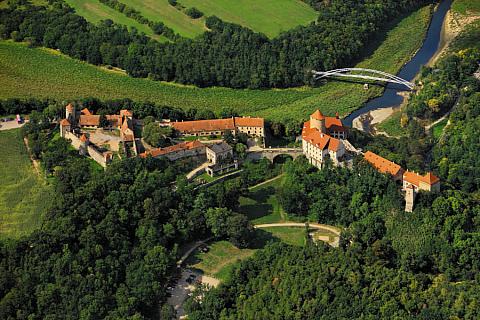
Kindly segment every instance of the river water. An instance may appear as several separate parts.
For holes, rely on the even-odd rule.
[[[441,41],[442,26],[446,15],[451,6],[453,0],[444,0],[439,5],[437,9],[433,14],[432,19],[423,44],[422,46],[412,59],[406,64],[402,68],[397,75],[398,76],[408,81],[413,81],[423,65],[426,65],[435,54],[439,48]],[[398,84],[388,84],[382,96],[371,100],[361,108],[355,111],[345,118],[342,122],[348,126],[351,126],[354,119],[374,110],[383,108],[399,106],[403,101],[404,97],[403,97],[397,93],[406,89]]]

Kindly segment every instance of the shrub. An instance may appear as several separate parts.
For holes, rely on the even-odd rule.
[[[197,19],[203,16],[204,15],[201,11],[194,7],[190,8],[188,8],[185,12],[187,15],[194,19]]]

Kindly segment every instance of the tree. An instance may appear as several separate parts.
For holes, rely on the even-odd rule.
[[[187,9],[186,8],[185,12],[187,15],[194,19],[197,19],[203,16],[203,12],[194,7],[192,7]]]
[[[247,146],[241,143],[237,143],[235,146],[235,151],[240,159],[245,159],[246,156]]]

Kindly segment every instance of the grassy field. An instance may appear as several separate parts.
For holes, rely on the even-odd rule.
[[[443,132],[443,130],[447,124],[448,123],[448,119],[444,119],[435,125],[431,128],[433,136],[435,139],[439,139]]]
[[[281,177],[280,179],[272,181],[259,187],[251,189],[249,197],[240,197],[240,206],[238,211],[244,214],[255,224],[273,223],[285,221],[286,219],[286,214],[279,203],[274,191],[282,184],[283,179]]]
[[[396,136],[401,136],[406,134],[407,133],[406,129],[401,127],[400,125],[400,121],[402,113],[399,109],[398,111],[396,111],[384,121],[376,125],[376,128],[380,131],[386,132],[388,135],[398,137]]]
[[[120,72],[112,71],[90,65],[64,56],[53,50],[41,49],[31,49],[22,44],[5,41],[0,41],[0,99],[15,97],[34,97],[43,98],[50,97],[59,100],[67,100],[92,96],[103,99],[128,98],[141,101],[147,100],[161,104],[184,108],[193,107],[218,111],[225,107],[233,108],[243,115],[262,116],[268,119],[280,121],[290,119],[303,120],[319,106],[326,115],[333,115],[337,110],[343,116],[362,106],[368,99],[381,93],[381,88],[372,86],[369,90],[363,90],[363,84],[345,83],[331,81],[318,88],[302,88],[282,90],[237,90],[225,88],[209,88],[201,89],[190,86],[183,86],[142,79],[131,78]],[[383,43],[363,61],[357,66],[368,67],[395,73],[420,46],[429,20],[429,8],[423,8],[404,19],[394,28],[386,34]]]
[[[208,246],[210,250],[206,253],[202,253],[197,250],[189,259],[187,262],[189,267],[203,271],[205,274],[216,277],[220,280],[225,280],[225,278],[228,274],[230,269],[236,264],[243,259],[250,257],[255,251],[254,249],[239,249],[227,241],[217,241],[219,242],[214,242]]]
[[[0,131],[0,146],[2,150],[0,153],[0,192],[0,237],[7,237],[16,238],[29,233],[40,226],[42,217],[51,196],[51,192],[49,187],[45,185],[43,179],[38,177],[33,168],[25,147],[19,130],[9,130],[7,131]]]
[[[129,18],[123,14],[97,1],[69,0],[65,0],[67,4],[74,8],[77,14],[83,16],[87,20],[92,23],[97,24],[99,21],[109,19],[119,24],[125,25],[129,27],[135,27],[138,31],[142,32],[151,37],[157,40],[162,41],[169,41],[165,37],[154,34],[152,30],[149,26],[142,24],[133,19]]]
[[[452,11],[463,15],[470,14],[480,14],[480,0],[455,0],[452,5]]]
[[[255,31],[263,33],[269,37],[273,37],[284,31],[291,29],[299,25],[306,25],[315,20],[318,15],[313,9],[305,3],[299,0],[239,0],[235,1],[227,0],[179,0],[178,2],[187,8],[192,7],[196,7],[207,16],[215,15],[225,21],[235,23],[249,28]]]
[[[291,245],[298,246],[305,246],[305,229],[298,227],[274,227],[268,228],[261,229],[271,234],[275,238],[281,239],[281,241]]]
[[[176,32],[185,37],[193,38],[201,34],[207,30],[205,26],[204,19],[192,19],[183,12],[168,4],[168,0],[122,0],[121,2],[134,8],[140,12],[143,16],[152,21],[161,21],[167,26],[171,28]],[[97,0],[88,0],[86,2],[94,2]]]

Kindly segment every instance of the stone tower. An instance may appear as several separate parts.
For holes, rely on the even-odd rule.
[[[66,119],[71,123],[75,123],[76,118],[75,111],[75,106],[74,108],[73,104],[69,103],[66,107]]]
[[[322,133],[326,133],[325,118],[323,114],[318,110],[317,109],[310,117],[310,126],[311,128],[315,128],[321,132]]]
[[[405,190],[405,212],[412,212],[413,210],[414,203],[415,193],[414,187],[410,185]]]

